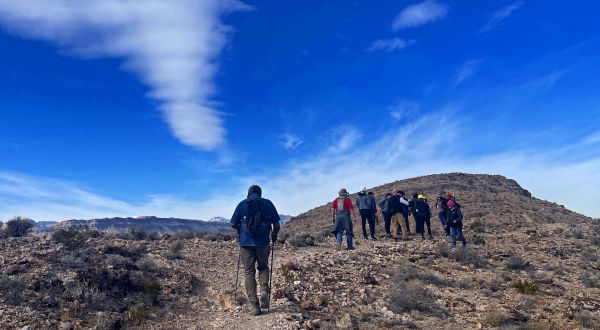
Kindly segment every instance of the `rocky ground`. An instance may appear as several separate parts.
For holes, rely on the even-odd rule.
[[[335,250],[332,237],[323,236],[332,226],[327,220],[318,220],[301,233],[299,224],[308,221],[305,215],[295,219],[282,235],[287,240],[276,243],[271,313],[255,317],[250,316],[242,300],[234,302],[232,290],[234,284],[238,248],[236,241],[210,241],[198,238],[168,237],[161,240],[128,240],[100,237],[86,237],[83,244],[64,245],[47,238],[32,237],[0,239],[0,329],[54,329],[61,328],[89,329],[128,328],[151,329],[417,329],[563,329],[600,329],[600,223],[567,210],[555,204],[534,199],[515,186],[517,195],[501,185],[501,197],[493,204],[501,208],[519,199],[521,206],[507,218],[478,215],[468,199],[462,199],[465,212],[465,234],[469,243],[467,248],[451,249],[436,219],[432,219],[434,226],[434,240],[424,240],[412,234],[409,241],[386,240],[381,237],[375,241],[355,240],[356,250]],[[325,206],[311,211],[317,215],[327,211]]]

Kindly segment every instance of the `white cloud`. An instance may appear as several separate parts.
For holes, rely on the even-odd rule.
[[[439,3],[434,0],[428,0],[423,2],[411,5],[405,8],[397,15],[392,24],[392,30],[397,31],[403,29],[421,26],[426,24],[432,22],[445,18],[448,12],[449,8],[447,5]]]
[[[333,153],[339,153],[344,152],[355,145],[355,144],[362,136],[359,130],[354,127],[346,125],[342,125],[335,128],[331,130],[330,134],[329,139],[330,146],[328,148],[328,152]]]
[[[209,194],[202,203],[187,198],[164,195],[151,195],[142,203],[130,203],[103,196],[73,183],[0,171],[0,218],[5,220],[16,215],[28,216],[38,220],[47,219],[88,218],[145,214],[158,216],[209,219],[214,216],[230,216],[238,202],[244,198],[248,185],[259,184],[263,189],[264,197],[272,200],[281,213],[297,214],[328,202],[342,186],[354,192],[362,186],[372,187],[400,179],[433,173],[458,172],[500,174],[516,180],[536,197],[563,204],[568,208],[595,217],[600,217],[600,206],[597,202],[600,190],[600,152],[586,158],[570,157],[566,154],[578,154],[597,146],[597,133],[593,133],[567,148],[545,152],[524,149],[477,156],[469,149],[469,143],[474,137],[464,136],[462,128],[467,124],[452,110],[445,109],[439,112],[423,115],[405,125],[398,125],[378,135],[377,139],[358,144],[361,134],[354,127],[343,127],[333,130],[331,144],[309,158],[290,161],[279,170],[267,169],[250,177],[240,177],[225,186],[213,188],[219,193]]]
[[[403,49],[416,42],[416,40],[407,40],[400,38],[393,38],[391,39],[380,39],[375,41],[371,46],[366,49],[366,51],[384,51],[389,52]]]
[[[291,150],[295,149],[303,143],[303,142],[299,137],[295,135],[290,133],[285,133],[287,134],[284,134],[281,141],[280,140],[280,145],[287,150]]]
[[[249,6],[235,0],[208,0],[204,1],[186,0],[161,1],[157,0],[109,0],[87,1],[65,0],[32,0],[22,1],[0,0],[0,23],[9,31],[21,36],[54,42],[71,54],[85,58],[102,57],[122,58],[127,69],[138,74],[144,82],[151,87],[151,96],[162,103],[160,108],[173,133],[181,142],[201,149],[210,150],[222,145],[226,135],[221,116],[211,100],[215,93],[213,78],[218,69],[218,55],[226,43],[231,28],[219,22],[221,16],[233,11],[251,10]]]
[[[417,103],[406,100],[401,100],[389,108],[389,113],[392,118],[397,121],[403,118],[405,118],[415,114],[418,111],[419,107]]]
[[[459,85],[460,83],[474,75],[476,71],[479,66],[483,61],[481,60],[469,60],[464,63],[458,72],[455,79],[455,86]]]
[[[487,32],[496,28],[515,11],[519,9],[523,5],[523,1],[517,1],[507,6],[502,8],[494,13],[491,18],[487,23],[487,24],[480,29],[479,33]]]

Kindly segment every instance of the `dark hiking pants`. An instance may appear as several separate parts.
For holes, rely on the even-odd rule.
[[[406,230],[408,234],[410,234],[410,230],[409,219],[408,213],[402,213],[406,227]]]
[[[369,209],[360,209],[359,212],[360,212],[361,220],[363,235],[366,239],[367,237],[366,224],[367,220],[369,224],[370,234],[371,238],[374,238],[375,232],[375,228],[374,219],[372,216],[372,211]]]
[[[384,221],[384,226],[386,235],[389,236],[391,235],[390,228],[391,220],[393,213],[391,212],[382,212]]]
[[[431,225],[431,221],[429,217],[425,217],[422,221],[423,221],[425,226],[427,227],[427,231],[429,236],[432,236]],[[424,238],[424,227],[421,233]]]
[[[246,292],[248,299],[251,304],[258,304],[256,276],[256,269],[259,273],[259,281],[262,292],[268,292],[269,272],[268,262],[270,249],[269,246],[264,247],[242,246],[240,249],[240,258],[242,261],[244,269],[244,280]]]

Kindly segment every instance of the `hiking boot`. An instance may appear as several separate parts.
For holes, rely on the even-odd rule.
[[[257,304],[253,304],[250,308],[250,314],[254,316],[257,316],[261,314],[261,310],[259,305]]]
[[[269,295],[267,291],[263,291],[259,299],[260,301],[260,308],[263,309],[269,309]]]
[[[428,237],[428,240],[432,240],[433,238],[432,234],[431,236],[430,234]]]
[[[340,251],[341,249],[341,242],[337,242],[335,243],[336,249],[336,250]]]
[[[347,250],[354,250],[354,247],[348,247]]]
[[[371,239],[372,240],[377,240],[376,237],[372,236]]]

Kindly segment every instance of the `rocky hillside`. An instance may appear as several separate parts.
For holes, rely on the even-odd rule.
[[[31,237],[0,239],[0,328],[54,329],[58,328],[105,329],[127,328],[142,329],[517,329],[600,329],[600,223],[556,205],[536,199],[515,182],[499,176],[449,174],[428,176],[397,182],[372,189],[378,195],[393,189],[422,190],[431,197],[441,189],[457,194],[465,213],[465,232],[469,246],[452,249],[435,221],[433,241],[411,236],[411,240],[399,242],[381,239],[374,241],[356,240],[354,251],[336,251],[332,237],[321,234],[330,228],[326,205],[312,210],[290,221],[275,249],[272,307],[270,313],[256,317],[249,316],[243,298],[233,299],[238,247],[236,242],[194,238],[178,239],[174,236],[152,241],[137,241],[108,238],[89,232],[78,238],[60,237],[56,240],[44,237]],[[240,290],[244,289],[240,274]]]
[[[435,200],[440,191],[451,192],[460,204],[466,220],[466,224],[479,222],[492,226],[503,224],[513,227],[523,223],[545,223],[564,222],[576,224],[591,220],[587,217],[571,211],[560,205],[532,197],[530,192],[524,189],[515,181],[499,175],[467,174],[461,173],[449,173],[424,176],[397,181],[368,189],[373,192],[378,203],[387,193],[402,189],[409,197],[412,192],[423,192],[433,208]],[[331,226],[331,206],[330,202],[291,219],[285,229],[289,232],[305,232],[319,235],[326,232]],[[437,215],[432,211],[432,223],[438,225]],[[337,189],[332,189],[331,201],[337,196]],[[377,231],[383,232],[382,220]],[[354,200],[356,193],[349,196]],[[382,219],[380,212],[378,217]]]

